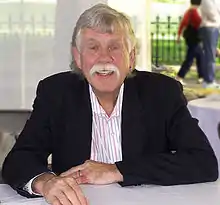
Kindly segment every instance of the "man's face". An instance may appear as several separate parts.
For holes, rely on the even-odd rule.
[[[134,52],[129,53],[127,43],[125,36],[120,33],[115,33],[111,34],[107,33],[101,33],[97,31],[90,29],[84,29],[81,33],[80,46],[79,51],[75,48],[73,48],[73,54],[78,67],[81,69],[84,75],[88,81],[97,91],[102,92],[113,92],[120,87],[129,72],[129,68],[133,66],[134,60]]]

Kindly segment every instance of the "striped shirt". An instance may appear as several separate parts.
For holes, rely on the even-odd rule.
[[[90,85],[89,84],[90,98],[91,102],[93,119],[92,120],[92,135],[91,154],[90,159],[95,161],[112,164],[118,161],[122,161],[121,135],[121,114],[123,97],[124,83],[120,89],[116,104],[110,117],[106,113],[100,105],[97,98],[94,93]],[[31,194],[41,196],[38,194],[32,191],[32,183],[34,179],[41,175],[41,173],[31,179],[23,188],[23,189]]]
[[[90,92],[90,96],[92,111],[92,136],[91,151],[91,155],[90,159],[95,161],[112,164],[118,161],[122,161],[122,157],[121,136],[121,114],[123,97],[124,83],[120,89],[116,104],[110,117],[106,113],[99,103],[97,98],[94,93],[91,86],[89,88]]]

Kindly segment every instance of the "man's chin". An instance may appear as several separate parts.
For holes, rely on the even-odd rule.
[[[112,93],[116,91],[120,86],[118,82],[116,83],[103,84],[97,83],[93,83],[92,86],[95,90],[101,93]]]
[[[106,93],[112,93],[116,91],[117,87],[105,87],[101,86],[103,87],[95,86],[97,87],[94,87],[96,91],[97,91],[104,94],[104,93],[108,94]]]

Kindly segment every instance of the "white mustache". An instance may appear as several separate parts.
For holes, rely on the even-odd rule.
[[[103,71],[116,72],[116,73],[119,78],[120,74],[118,67],[113,64],[107,63],[105,64],[96,64],[91,68],[90,72],[89,72],[91,76],[93,75],[97,72]]]

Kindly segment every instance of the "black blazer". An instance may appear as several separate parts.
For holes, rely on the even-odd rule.
[[[122,122],[121,126],[123,161],[115,163],[125,180],[120,184],[123,186],[145,184],[170,185],[205,182],[217,180],[218,174],[217,161],[213,151],[205,135],[198,126],[198,121],[192,118],[187,108],[187,103],[182,91],[182,87],[174,80],[168,77],[158,74],[146,72],[134,71],[134,77],[126,79],[124,83],[124,92],[122,110]],[[39,83],[37,91],[37,96],[34,102],[32,115],[26,124],[17,142],[5,160],[3,168],[3,177],[5,181],[22,194],[22,188],[30,179],[39,174],[48,171],[47,164],[47,157],[52,152],[52,169],[55,173],[59,174],[74,166],[78,165],[90,158],[92,121],[92,113],[89,94],[88,82],[78,75],[70,72],[65,72],[47,78]]]

